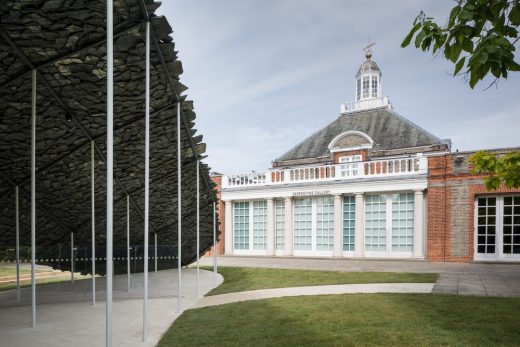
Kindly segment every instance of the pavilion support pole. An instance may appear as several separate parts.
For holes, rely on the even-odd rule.
[[[70,243],[71,241],[70,250],[70,257],[71,255],[70,262],[70,266],[71,278],[70,280],[72,284],[74,281],[74,234],[75,233],[71,232],[70,237]]]
[[[32,69],[32,115],[31,144],[31,291],[32,327],[36,327],[36,294],[35,271],[36,249],[36,73],[36,69]]]
[[[177,170],[177,195],[178,225],[178,248],[177,252],[178,264],[178,312],[181,313],[181,282],[182,272],[181,268],[182,264],[181,259],[182,259],[181,248],[182,237],[181,233],[182,227],[182,214],[181,216],[182,208],[181,183],[181,138],[180,128],[181,120],[181,104],[180,100],[177,104]]]
[[[213,280],[214,284],[216,283],[217,267],[217,254],[216,233],[216,205],[214,201],[213,203],[213,269]]]
[[[126,236],[127,240],[127,287],[127,292],[131,292],[131,273],[130,264],[131,266],[130,257],[130,198],[128,194],[127,196],[127,205],[126,214],[127,218],[126,222],[127,226],[127,232]]]
[[[155,232],[154,237],[155,241],[154,250],[154,264],[155,268],[154,269],[156,274],[157,272],[157,260],[158,256],[157,251],[157,235]]]
[[[148,275],[149,253],[149,157],[150,117],[150,110],[149,106],[150,102],[150,22],[146,21],[146,50],[145,99],[145,154],[144,201],[144,274],[144,289],[143,312],[143,343],[146,339],[147,333],[148,286]]]
[[[112,314],[113,268],[113,0],[107,0],[107,86],[107,144],[106,148],[107,154],[106,162],[107,172],[107,183],[106,187],[107,191],[106,243],[106,347],[112,347]]]
[[[20,238],[19,237],[19,195],[18,185],[15,188],[15,214],[16,236],[16,244],[15,248],[16,256],[16,298],[18,305],[21,301],[20,296],[20,263],[19,242]]]
[[[199,187],[200,183],[199,172],[200,166],[199,159],[197,153],[196,168],[196,225],[196,236],[197,240],[196,247],[196,266],[197,270],[196,277],[196,284],[197,290],[196,288],[197,297],[200,297],[200,267],[199,263],[200,255],[200,196]]]
[[[95,263],[96,259],[95,246],[95,145],[94,141],[91,141],[91,236],[92,240],[91,247],[92,286],[92,305],[95,305],[96,301],[96,281],[95,274],[96,276]]]

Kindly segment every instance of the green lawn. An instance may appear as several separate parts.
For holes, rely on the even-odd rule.
[[[15,276],[16,274],[16,267],[0,267],[0,276]],[[29,269],[20,269],[20,274],[27,274],[31,272],[31,270]],[[44,270],[36,270],[36,272],[40,272]]]
[[[520,346],[520,298],[505,298],[420,294],[352,294],[342,295],[290,297],[236,303],[185,311],[163,337],[158,346],[354,346],[370,346]]]
[[[401,273],[379,272],[346,272],[324,271],[297,270],[262,268],[230,267],[220,267],[218,271],[225,279],[223,284],[209,292],[207,295],[215,295],[227,293],[261,289],[304,286],[321,285],[346,284],[375,283],[435,283],[439,274],[431,273]]]

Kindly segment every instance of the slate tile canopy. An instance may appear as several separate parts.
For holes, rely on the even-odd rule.
[[[386,108],[378,108],[342,115],[324,128],[316,132],[306,139],[275,160],[275,163],[281,163],[287,161],[310,158],[329,157],[328,145],[337,136],[347,131],[353,130],[362,132],[371,137],[374,142],[374,146],[373,150],[378,151],[439,145],[443,146],[447,145],[447,141],[440,139],[403,117],[393,111]]]
[[[37,86],[36,173],[37,225],[36,240],[39,252],[55,248],[58,243],[67,245],[71,231],[78,245],[90,245],[90,147],[92,138],[96,143],[96,243],[103,245],[105,241],[106,169],[103,158],[106,154],[106,0],[20,0],[0,1],[0,245],[15,245],[14,185],[20,188],[20,215],[21,245],[30,245],[30,195],[31,107],[31,66],[38,69]],[[183,263],[190,263],[195,257],[195,157],[190,142],[195,143],[195,150],[200,156],[205,150],[205,145],[195,129],[193,103],[182,94],[187,88],[178,79],[183,70],[170,35],[172,30],[166,18],[154,14],[160,3],[149,0],[116,0],[114,7],[114,245],[126,245],[126,194],[131,196],[131,239],[133,244],[142,244],[144,197],[144,141],[145,25],[142,3],[150,15],[152,29],[164,58],[165,70],[153,42],[151,46],[150,159],[150,232],[158,234],[160,244],[175,245],[177,240],[176,123],[176,97],[166,82],[169,75],[182,102],[186,126],[181,132],[183,171]],[[201,184],[201,253],[212,244],[212,201],[215,193]],[[204,165],[201,175],[210,183],[208,167]]]

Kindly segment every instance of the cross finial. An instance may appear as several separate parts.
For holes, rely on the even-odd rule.
[[[368,60],[370,60],[372,56],[372,52],[371,48],[376,44],[374,41],[373,43],[369,43],[365,48],[362,49],[365,51],[365,55]],[[368,42],[370,42],[369,40]]]

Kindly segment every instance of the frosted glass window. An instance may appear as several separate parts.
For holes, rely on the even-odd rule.
[[[333,250],[334,226],[334,202],[332,197],[321,197],[316,199],[316,250],[320,251],[325,250]]]
[[[367,195],[365,201],[365,250],[371,252],[386,252],[386,195]]]
[[[392,251],[401,252],[413,252],[414,209],[414,194],[411,193],[392,194]]]
[[[233,229],[234,233],[234,249],[240,250],[249,249],[249,202],[234,202],[234,227]]]
[[[283,250],[284,246],[285,219],[285,200],[275,200],[275,230],[276,246],[276,250]]]
[[[253,249],[258,250],[265,250],[267,243],[267,211],[266,200],[262,201],[254,201],[253,204]]]
[[[355,251],[355,196],[344,196],[343,205],[343,251]]]
[[[312,250],[312,201],[311,197],[306,199],[294,199],[294,250]]]

